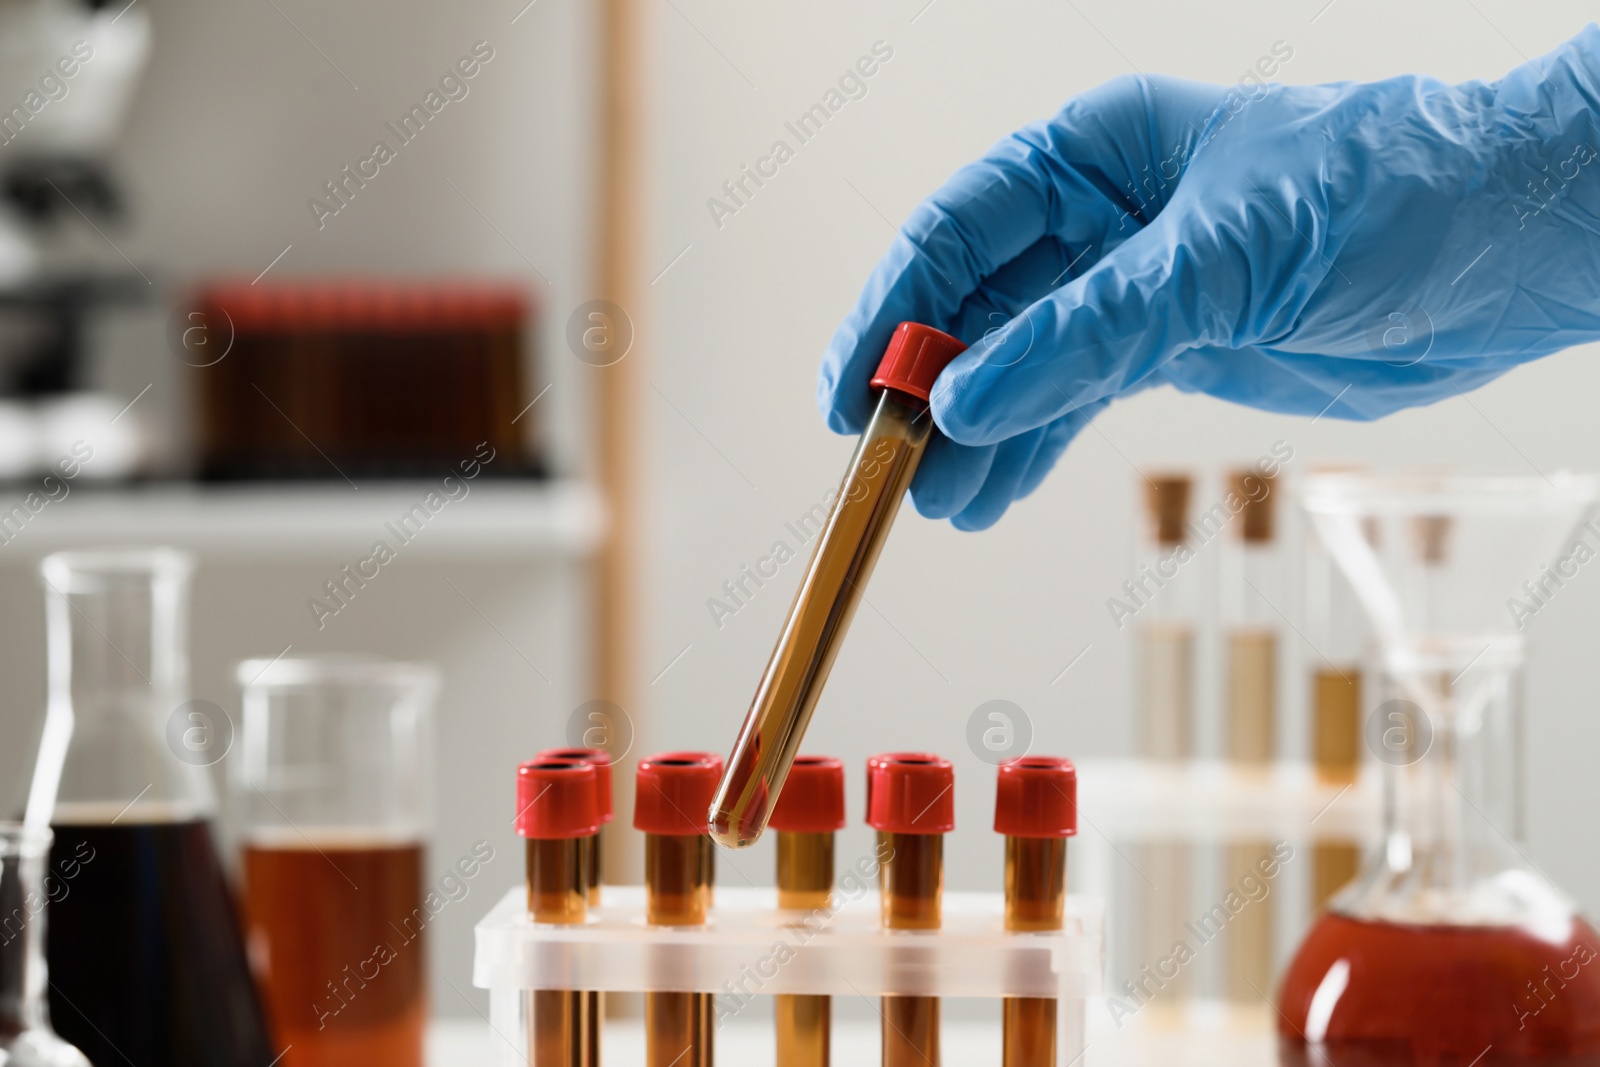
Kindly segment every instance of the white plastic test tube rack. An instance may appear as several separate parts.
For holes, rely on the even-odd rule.
[[[1104,960],[1102,904],[1093,898],[1068,897],[1063,930],[1049,933],[1009,933],[1003,929],[1003,897],[996,893],[944,893],[942,928],[936,931],[885,931],[880,926],[877,892],[837,893],[834,909],[809,912],[778,911],[775,890],[718,886],[710,922],[700,927],[652,927],[646,924],[644,888],[605,886],[601,903],[582,927],[539,924],[528,919],[524,890],[511,890],[475,927],[474,985],[489,990],[496,1065],[527,1067],[528,991],[555,989],[705,992],[718,994],[719,1017],[749,996],[804,994],[875,998],[885,995],[992,998],[1041,997],[1058,999],[1059,1064],[1075,1063],[1084,1049],[1085,999],[1100,992]]]

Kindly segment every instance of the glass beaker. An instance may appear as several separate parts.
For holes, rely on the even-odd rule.
[[[87,1057],[52,1031],[46,998],[47,980],[43,949],[47,902],[69,893],[82,864],[75,863],[58,873],[46,873],[52,835],[48,829],[16,823],[0,823],[0,1067],[90,1067]]]
[[[187,699],[187,615],[191,558],[170,549],[58,553],[42,561],[47,623],[48,695],[46,722],[25,817],[31,826],[49,822],[54,831],[52,871],[90,855],[67,893],[49,903],[50,1015],[58,1031],[97,1064],[158,1063],[172,1067],[266,1067],[274,1059],[245,957],[233,901],[213,836],[214,799],[205,767],[226,754],[226,719],[215,705]]]
[[[232,765],[231,790],[241,829],[246,938],[276,1042],[286,1049],[281,1067],[421,1067],[427,1014],[425,932],[433,914],[425,901],[423,862],[429,803],[430,708],[439,684],[435,670],[424,665],[357,656],[244,661],[235,672],[243,693],[240,753]]]
[[[1356,589],[1379,637],[1377,658],[1385,700],[1368,712],[1365,735],[1370,752],[1386,765],[1384,834],[1354,882],[1337,894],[1297,951],[1280,988],[1280,1056],[1284,1064],[1441,1065],[1596,1065],[1600,1055],[1600,937],[1516,846],[1521,834],[1519,759],[1525,642],[1507,605],[1553,556],[1598,492],[1595,479],[1558,475],[1550,479],[1480,479],[1445,476],[1390,478],[1343,474],[1309,477],[1305,502],[1320,535]]]

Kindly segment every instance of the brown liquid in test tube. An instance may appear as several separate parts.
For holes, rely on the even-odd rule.
[[[526,839],[525,857],[529,913],[535,922],[568,925],[583,925],[587,910],[586,849],[591,850],[600,825],[595,766],[585,761],[536,759],[518,767],[516,831]],[[574,990],[537,990],[527,993],[528,1063],[533,1067],[597,1067],[598,1042],[593,1032],[599,1022],[590,1017],[592,993]]]
[[[645,834],[645,874],[647,894],[647,923],[662,926],[693,926],[705,924],[710,904],[711,841],[706,832],[703,813],[708,809],[721,769],[720,757],[709,753],[683,752],[650,756],[637,764],[634,827]],[[714,995],[702,992],[648,992],[645,997],[647,1067],[711,1067],[713,1061]]]
[[[734,746],[710,814],[711,834],[724,847],[743,848],[753,844],[764,830],[856,608],[933,431],[927,403],[937,374],[965,349],[959,340],[914,322],[899,325],[871,382],[881,392],[876,409],[861,437]]]
[[[573,747],[542,750],[535,758],[586,762],[595,766],[597,803],[601,830],[593,836],[580,839],[581,860],[584,864],[587,902],[588,908],[597,908],[601,902],[601,885],[603,881],[603,828],[614,820],[614,813],[611,755],[603,748]],[[583,994],[587,999],[585,1015],[588,1067],[598,1067],[600,1060],[600,1043],[604,1017],[604,995],[599,991],[588,991]]]
[[[1254,624],[1233,626],[1227,636],[1228,756],[1235,765],[1262,771],[1270,766],[1276,751],[1276,700],[1279,642],[1276,621],[1265,618],[1272,606],[1259,606]],[[1273,908],[1265,903],[1240,913],[1228,927],[1225,946],[1225,990],[1229,1000],[1254,1006],[1260,1003],[1261,991],[1269,989],[1273,974]],[[1242,547],[1243,581],[1250,583],[1239,595],[1249,598],[1265,598],[1264,575],[1252,571],[1270,565],[1275,532],[1277,480],[1256,470],[1247,468],[1230,474],[1230,489],[1245,504],[1235,520]],[[1270,840],[1229,844],[1224,853],[1229,883],[1274,853]]]
[[[994,829],[1005,836],[1005,924],[1008,932],[1058,931],[1063,927],[1066,883],[1067,838],[1077,832],[1077,783],[1075,767],[1066,758],[1024,757],[999,766]],[[1057,1045],[1057,1001],[1052,998],[1013,997],[1004,999],[1002,1067],[1055,1067]]]
[[[834,878],[835,832],[846,825],[843,762],[829,757],[801,755],[794,762],[782,797],[774,806],[769,826],[777,832],[777,883],[779,908],[802,913],[803,920],[830,908]],[[777,995],[774,1004],[778,1067],[828,1067],[830,1060],[831,998],[819,995]]]
[[[876,757],[869,764],[869,822],[879,833],[879,870],[882,924],[886,929],[931,930],[942,925],[943,835],[954,829],[953,766],[949,761],[931,754],[905,753]],[[882,1067],[940,1067],[939,998],[922,996],[883,996],[882,1001]]]

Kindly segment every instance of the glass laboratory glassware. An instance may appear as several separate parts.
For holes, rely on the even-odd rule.
[[[720,781],[709,815],[710,832],[718,844],[738,849],[752,845],[763,832],[847,630],[932,433],[934,422],[928,412],[930,391],[939,373],[965,349],[957,339],[917,323],[900,323],[870,384],[881,393],[841,484]]]
[[[1277,532],[1279,480],[1252,467],[1230,471],[1225,509],[1232,514],[1230,537],[1224,552],[1220,588],[1225,650],[1225,692],[1226,756],[1236,770],[1266,774],[1276,755],[1278,688],[1281,648],[1280,627],[1285,585]],[[1260,905],[1242,911],[1226,929],[1224,949],[1224,997],[1255,1012],[1272,979],[1274,908],[1270,897]],[[1223,882],[1231,884],[1274,852],[1271,841],[1231,842],[1224,850]]]
[[[1384,1067],[1445,1064],[1526,1065],[1600,1065],[1600,937],[1569,900],[1538,873],[1515,843],[1521,835],[1520,753],[1524,640],[1507,605],[1526,596],[1524,582],[1541,580],[1541,565],[1568,553],[1566,538],[1600,493],[1600,479],[1561,474],[1545,478],[1330,474],[1308,477],[1304,501],[1318,532],[1356,591],[1376,634],[1385,701],[1369,714],[1366,744],[1385,766],[1384,834],[1354,882],[1337,894],[1300,946],[1278,992],[1280,1061],[1287,1065],[1354,1063]]]
[[[97,1064],[158,1063],[172,1067],[266,1067],[273,1059],[212,826],[214,801],[206,766],[224,756],[225,718],[217,706],[187,699],[187,614],[191,558],[170,549],[61,552],[43,560],[48,648],[48,701],[44,733],[28,803],[27,822],[53,825],[52,872],[89,854],[66,894],[49,903],[50,1015],[58,1031]]]
[[[424,903],[424,837],[428,821],[431,705],[438,687],[437,673],[428,665],[354,656],[244,660],[235,671],[242,693],[240,751],[232,765],[231,790],[242,839],[243,905],[247,943],[277,1045],[287,1049],[280,1067],[421,1067],[427,1012],[425,950],[431,913]]]
[[[1142,523],[1134,575],[1123,585],[1123,603],[1137,608],[1139,749],[1143,758],[1175,765],[1194,757],[1195,665],[1201,587],[1193,568],[1186,567],[1195,554],[1188,525],[1194,478],[1183,472],[1152,472],[1142,477],[1146,521]],[[1137,845],[1137,870],[1128,881],[1127,891],[1139,901],[1137,930],[1133,932],[1132,968],[1163,954],[1183,936],[1183,923],[1192,917],[1188,891],[1193,879],[1194,850],[1183,840],[1151,840]],[[1159,1022],[1176,1022],[1177,1002],[1191,994],[1190,975],[1186,969],[1164,988],[1151,1017]]]
[[[57,1036],[51,1028],[47,999],[47,974],[43,953],[48,901],[71,892],[71,882],[82,869],[79,861],[54,873],[47,866],[52,835],[48,828],[17,823],[0,823],[0,1067],[89,1067],[89,1060],[77,1049]]]
[[[1311,651],[1307,681],[1311,718],[1311,761],[1317,780],[1324,784],[1342,788],[1356,783],[1361,767],[1362,710],[1364,652],[1368,637],[1366,622],[1352,588],[1314,532],[1309,528],[1304,535],[1304,635]],[[1320,911],[1334,893],[1355,878],[1360,862],[1360,845],[1340,840],[1318,840],[1312,848],[1311,899],[1313,912]],[[1379,534],[1378,527],[1370,522],[1363,527],[1363,535],[1375,539]],[[1320,473],[1350,472],[1348,468],[1320,468]]]

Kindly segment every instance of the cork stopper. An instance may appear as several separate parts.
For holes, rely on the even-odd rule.
[[[1275,530],[1276,490],[1276,476],[1264,474],[1255,468],[1245,468],[1230,472],[1229,481],[1230,490],[1244,503],[1239,516],[1239,535],[1244,542],[1256,545],[1273,541]]]
[[[1193,480],[1187,473],[1152,473],[1145,477],[1146,504],[1157,542],[1164,547],[1174,547],[1187,541],[1186,527]]]
[[[1412,532],[1416,553],[1422,562],[1432,565],[1443,563],[1447,554],[1449,534],[1451,529],[1451,518],[1447,516],[1418,516],[1412,520]]]

